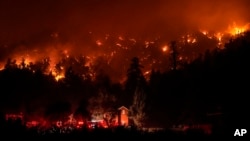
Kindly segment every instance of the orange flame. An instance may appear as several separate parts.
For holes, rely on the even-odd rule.
[[[237,24],[235,23],[234,22],[232,26],[229,26],[228,31],[227,32],[232,35],[234,36],[237,35],[241,34],[248,30],[249,30],[249,23],[242,26],[235,25]]]

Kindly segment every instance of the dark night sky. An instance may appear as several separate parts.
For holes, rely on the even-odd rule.
[[[56,32],[62,37],[64,42],[71,43],[78,43],[84,46],[84,42],[89,42],[86,36],[90,31],[96,34],[95,36],[110,34],[126,34],[138,37],[146,36],[153,37],[157,35],[162,35],[171,40],[176,38],[181,33],[198,28],[213,30],[225,30],[228,26],[234,22],[238,24],[247,24],[250,18],[248,9],[250,5],[248,0],[167,0],[0,0],[0,46],[2,47],[9,44],[18,44],[24,42],[31,45],[29,46],[22,47],[22,49],[30,48],[33,44],[36,45],[45,41],[51,33]],[[0,61],[1,60],[10,52],[1,53]],[[18,47],[13,47],[8,49],[11,50]]]

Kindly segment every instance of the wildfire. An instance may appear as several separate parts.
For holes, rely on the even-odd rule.
[[[61,50],[54,50],[53,46],[49,46],[46,51],[36,49],[29,52],[25,51],[17,52],[8,56],[12,59],[11,61],[12,65],[13,63],[20,69],[26,68],[35,73],[37,69],[42,66],[43,68],[43,73],[47,75],[51,74],[57,82],[65,77],[65,73],[70,66],[73,67],[73,71],[80,71],[79,76],[82,76],[82,78],[94,78],[96,73],[95,71],[97,66],[102,67],[96,63],[99,56],[105,58],[106,63],[113,70],[117,69],[121,69],[119,65],[119,61],[129,63],[131,57],[136,56],[140,57],[145,68],[145,70],[150,70],[153,68],[162,69],[160,68],[168,69],[166,64],[166,60],[163,59],[162,56],[158,56],[156,50],[168,55],[167,53],[171,51],[169,45],[165,42],[170,42],[170,41],[163,39],[159,36],[160,37],[154,38],[140,39],[131,37],[127,37],[123,35],[119,35],[115,37],[113,35],[105,34],[104,37],[99,37],[92,41],[91,45],[99,46],[103,48],[97,48],[93,53],[83,52],[86,50],[78,51],[80,50],[74,51],[75,44],[60,44],[56,46]],[[227,42],[228,36],[233,37],[240,34],[250,29],[250,24],[239,26],[234,23],[233,26],[229,26],[228,30],[220,31],[215,32],[205,29],[200,30],[198,34],[190,32],[179,37],[176,41],[180,43],[178,47],[179,55],[183,57],[177,59],[184,61],[190,61],[194,59],[197,54],[203,52],[193,51],[198,47],[203,47],[203,41],[208,42],[217,43],[217,47],[223,49],[224,42]],[[114,78],[116,82],[119,81],[123,78],[122,74],[118,74],[114,77],[119,77],[121,78]],[[4,61],[0,66],[0,70],[4,70],[5,66]],[[149,73],[148,71],[142,71],[145,75]],[[122,69],[119,73],[125,70],[126,66],[122,68]],[[90,73],[87,75],[83,73]],[[112,74],[109,77],[113,77]],[[80,54],[81,57],[77,56]],[[52,36],[57,36],[56,34]],[[79,54],[76,56],[74,55]]]
[[[54,76],[56,81],[58,81],[66,77],[62,74],[55,74]]]
[[[204,35],[208,35],[208,31],[204,31],[206,30],[200,32]]]
[[[218,41],[218,45],[216,45],[220,48],[223,48],[223,46],[226,41],[225,42],[224,37],[227,37],[228,35],[232,37],[236,37],[235,36],[243,34],[245,32],[250,29],[249,23],[242,26],[235,25],[237,24],[235,23],[234,22],[232,26],[230,25],[227,30],[216,32],[210,32],[206,30],[200,30],[201,33],[210,39],[214,39],[214,38]],[[188,39],[187,42],[191,42],[192,41]]]
[[[188,37],[187,42],[188,43],[195,43],[196,41],[196,39],[194,38]]]
[[[0,67],[0,71],[4,69],[4,66],[2,64]]]
[[[249,23],[245,25],[241,26],[237,26],[235,22],[233,25],[234,26],[229,26],[228,31],[228,33],[234,36],[237,35],[241,34],[248,30],[249,30]]]
[[[185,43],[192,44],[197,42],[197,40],[195,36],[188,34],[183,36],[182,37],[182,41]]]
[[[218,47],[219,47],[223,44],[222,41],[223,34],[219,32],[216,34],[215,35],[216,39],[217,37],[218,43]]]

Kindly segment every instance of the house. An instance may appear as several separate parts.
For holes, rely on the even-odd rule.
[[[98,127],[103,127],[105,128],[117,126],[128,126],[129,124],[129,119],[128,117],[129,109],[124,106],[122,106],[118,108],[117,111],[109,112],[105,112],[104,114],[98,113],[93,115],[91,121],[88,121],[88,124],[94,127],[94,125]],[[114,117],[114,118],[111,117],[115,116]]]
[[[128,117],[129,109],[124,106],[122,106],[118,108],[118,125],[127,126],[129,125],[129,118]]]

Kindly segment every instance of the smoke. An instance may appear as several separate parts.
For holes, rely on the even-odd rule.
[[[248,15],[249,2],[246,0],[206,0],[202,1],[196,0],[156,0],[147,0],[143,1],[137,0],[87,0],[83,1],[77,0],[73,1],[61,0],[55,0],[51,1],[47,0],[39,0],[35,2],[31,0],[26,0],[22,1],[14,0],[9,1],[3,0],[1,3],[1,38],[5,37],[9,40],[14,41],[28,39],[37,34],[50,30],[59,31],[65,34],[68,38],[78,36],[82,36],[86,31],[90,31],[102,33],[137,33],[150,31],[161,32],[171,34],[183,29],[193,27],[197,27],[199,26],[214,29],[225,27],[232,22],[246,22]]]

